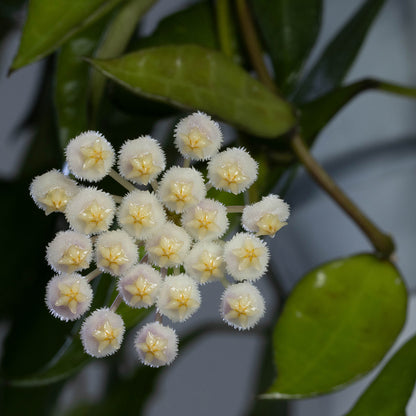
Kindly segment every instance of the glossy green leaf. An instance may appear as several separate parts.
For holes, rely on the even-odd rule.
[[[58,56],[56,68],[55,97],[55,102],[58,121],[58,126],[60,142],[62,148],[66,147],[69,140],[84,131],[88,129],[88,91],[90,67],[82,58],[82,57],[91,55],[96,48],[102,32],[103,26],[102,22],[98,22],[78,34],[63,45]]]
[[[97,68],[110,78],[136,93],[143,96],[182,107],[202,110],[219,117],[249,133],[264,137],[273,138],[288,131],[295,123],[293,112],[289,104],[272,94],[260,83],[222,54],[216,51],[193,45],[182,45],[151,48],[132,53],[113,60],[88,60]]]
[[[405,96],[411,98],[416,98],[416,88],[408,87],[395,84],[376,79],[365,79],[346,86],[340,87],[317,99],[299,107],[300,123],[302,135],[309,144],[312,144],[316,136],[341,109],[357,95],[364,91],[371,90],[377,90]]]
[[[101,59],[113,58],[122,54],[126,48],[134,32],[137,28],[138,21],[145,13],[157,0],[130,0],[121,8],[105,32],[104,37],[99,47],[96,52],[95,57]],[[101,100],[105,85],[105,77],[97,71],[94,71],[91,76],[91,99],[92,111],[95,117],[97,111]]]
[[[29,64],[42,58],[56,49],[72,36],[101,17],[108,12],[122,0],[73,0],[69,1],[65,0],[32,0],[29,4],[28,16],[23,31],[19,49],[10,69],[15,70]]]
[[[322,13],[322,0],[252,0],[251,5],[266,46],[272,60],[277,86],[287,94],[296,82],[300,71],[314,45],[320,29]]]
[[[295,102],[302,103],[310,101],[326,93],[340,85],[359,52],[369,30],[386,0],[366,0],[364,3],[352,17],[329,43],[310,71],[301,83],[299,88],[294,98]]]
[[[412,394],[416,380],[416,335],[409,340],[399,349],[382,370],[360,398],[352,409],[346,416],[366,416],[370,415],[385,416],[397,416],[406,414],[406,405]]]
[[[324,393],[338,388],[362,376],[374,367],[384,356],[396,338],[405,321],[407,298],[406,289],[398,271],[390,262],[381,260],[371,254],[363,254],[325,264],[310,272],[300,281],[291,294],[286,303],[273,335],[275,360],[277,371],[277,378],[263,398],[291,398],[304,397]]]

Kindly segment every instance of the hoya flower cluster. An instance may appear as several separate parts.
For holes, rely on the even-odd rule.
[[[118,173],[113,167],[117,158],[113,147],[99,132],[88,131],[71,140],[66,150],[66,160],[72,176],[82,181],[97,182],[109,175],[127,188],[125,196],[114,196],[94,186],[81,185],[55,169],[35,178],[30,187],[31,196],[39,207],[48,215],[53,212],[63,212],[71,229],[59,232],[46,248],[46,260],[56,274],[49,282],[46,289],[46,304],[52,314],[61,320],[73,321],[82,317],[89,311],[93,296],[91,281],[102,273],[108,274],[104,278],[115,279],[118,293],[112,305],[94,310],[84,320],[80,333],[85,352],[94,357],[103,357],[114,353],[120,348],[125,330],[123,319],[116,311],[122,301],[132,308],[147,308],[156,305],[155,320],[139,329],[135,338],[135,345],[139,358],[144,364],[155,367],[169,364],[176,358],[178,340],[175,330],[162,321],[183,322],[197,311],[201,303],[200,285],[210,282],[220,282],[226,287],[219,302],[220,315],[227,324],[241,330],[252,328],[263,316],[265,308],[263,297],[253,283],[266,273],[269,259],[269,250],[262,236],[273,236],[285,224],[289,214],[288,205],[275,195],[270,195],[251,205],[227,207],[217,200],[206,197],[209,188],[238,194],[248,189],[256,180],[258,167],[254,159],[243,148],[231,148],[221,151],[222,135],[219,125],[205,114],[197,112],[181,120],[176,127],[174,141],[184,160],[183,165],[166,168],[165,154],[156,140],[148,136],[126,141],[118,153]],[[242,226],[245,231],[236,234],[226,242],[222,240],[229,228],[228,216],[242,213]],[[207,177],[190,165],[197,161],[207,161]]]

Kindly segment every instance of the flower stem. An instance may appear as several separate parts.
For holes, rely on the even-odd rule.
[[[125,179],[117,172],[113,169],[111,169],[109,173],[110,178],[111,177],[117,182],[129,191],[131,191],[136,190],[135,186]]]
[[[232,205],[234,206],[227,206],[227,213],[242,213],[245,207],[246,206],[240,205],[242,206],[236,205]]]
[[[155,320],[161,324],[163,323],[163,317],[161,313],[157,311],[155,315]]]
[[[395,247],[392,238],[388,235],[383,233],[355,204],[341,189],[328,174],[312,156],[302,139],[299,135],[295,135],[291,141],[291,145],[296,155],[305,168],[313,178],[352,219],[361,229],[370,241],[375,249],[382,257],[387,258],[393,253]]]
[[[123,198],[123,197],[116,195],[112,195],[113,198],[115,202],[119,204],[120,203],[122,202]]]
[[[111,306],[110,305],[110,310],[113,312],[115,312],[122,302],[122,298],[120,294],[118,294],[114,300]]]
[[[100,269],[96,268],[96,269],[92,271],[86,275],[85,274],[84,278],[87,282],[91,282],[94,278],[98,277],[102,272]]]
[[[232,31],[230,22],[231,18],[229,0],[216,0],[216,19],[218,35],[221,51],[226,55],[231,58],[233,58],[235,54],[235,44],[233,40]]]
[[[261,46],[250,11],[245,0],[236,0],[237,12],[242,29],[242,35],[244,39],[251,62],[259,77],[260,81],[274,93],[278,94],[278,90],[266,67],[264,60]]]
[[[183,165],[184,168],[189,168],[190,166],[190,162],[191,162],[189,158],[184,158]]]

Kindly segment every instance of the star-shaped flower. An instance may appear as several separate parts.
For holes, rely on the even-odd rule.
[[[141,343],[137,346],[141,351],[145,353],[145,359],[148,363],[152,363],[154,359],[162,361],[166,361],[165,351],[166,351],[169,342],[165,339],[157,336],[150,332],[148,332],[145,342]]]
[[[202,159],[204,156],[202,149],[203,149],[207,146],[208,142],[206,135],[202,133],[199,129],[193,128],[195,129],[191,129],[189,133],[180,135],[180,139],[181,139],[184,145],[184,149],[186,153],[194,154],[197,157]]]
[[[130,203],[128,207],[129,214],[120,220],[121,224],[125,225],[130,224],[134,224],[135,232],[138,233],[144,228],[148,228],[154,226],[155,224],[152,213],[150,204],[142,205]]]
[[[185,206],[188,206],[192,204],[197,203],[192,192],[193,184],[184,182],[173,182],[170,187],[170,193],[166,196],[166,201],[170,201],[175,203],[178,210],[183,210]]]
[[[269,213],[262,216],[256,224],[258,226],[259,230],[256,235],[267,235],[274,236],[277,231],[278,231],[288,223],[284,222],[280,222],[278,215]]]
[[[237,163],[231,163],[231,162],[223,165],[218,168],[217,172],[221,179],[219,183],[219,187],[227,189],[230,189],[233,194],[238,194],[239,190],[238,185],[248,180],[248,177],[244,174],[242,170]]]
[[[104,163],[107,158],[111,156],[110,152],[103,149],[103,146],[100,139],[96,139],[91,146],[81,146],[80,151],[84,160],[83,169],[89,169],[93,168],[101,173],[105,171]]]
[[[166,307],[167,308],[178,312],[180,321],[184,320],[188,311],[188,309],[200,306],[199,305],[199,302],[192,297],[192,286],[180,288],[171,287],[169,292],[170,300]]]
[[[49,190],[44,197],[40,198],[39,197],[39,201],[47,207],[45,211],[46,215],[48,215],[52,212],[63,212],[65,209],[69,199],[69,197],[65,191],[65,190],[59,187],[56,187]]]
[[[116,328],[111,325],[109,321],[106,321],[100,328],[96,329],[93,333],[93,337],[99,342],[98,349],[98,353],[102,353],[109,345],[115,349],[118,349],[120,345],[118,338],[122,332],[122,328]]]
[[[153,283],[141,276],[137,278],[134,284],[125,286],[125,290],[126,290],[133,295],[129,303],[133,306],[140,302],[150,305],[153,303],[151,296],[150,296],[155,289],[158,285],[155,283]]]
[[[200,283],[204,283],[213,278],[220,278],[225,276],[220,266],[223,264],[223,258],[214,255],[208,251],[204,251],[200,257],[199,261],[200,262],[192,266],[196,270],[202,272],[200,279]]]
[[[116,275],[119,271],[120,266],[128,262],[129,260],[126,255],[124,251],[120,245],[117,245],[109,247],[99,247],[99,251],[102,257],[100,261],[100,266],[110,268]]]
[[[67,265],[67,271],[70,272],[74,271],[78,269],[87,267],[89,265],[86,261],[87,255],[88,257],[89,250],[85,250],[80,247],[76,245],[71,245],[63,254],[61,258],[58,262],[58,264]]]
[[[150,252],[158,257],[160,265],[163,267],[169,262],[176,263],[180,263],[181,260],[178,254],[179,251],[183,245],[183,242],[179,241],[175,239],[164,236],[160,238],[159,245],[150,248]]]
[[[254,243],[250,238],[246,238],[242,247],[237,249],[232,250],[233,254],[237,257],[239,261],[238,270],[241,271],[246,269],[250,267],[254,267],[255,269],[260,270],[261,268],[261,264],[259,258],[260,257],[265,254],[265,247],[255,247]]]
[[[210,210],[205,210],[200,207],[196,207],[194,211],[194,215],[193,219],[186,224],[186,226],[195,229],[195,230],[200,238],[204,238],[208,232],[218,232],[220,229],[216,223],[217,213],[216,209],[212,211]]]
[[[250,296],[240,296],[236,298],[230,298],[226,300],[231,309],[225,316],[225,318],[231,321],[235,320],[239,321],[239,324],[243,327],[247,326],[249,316],[253,316],[257,312],[257,308],[254,304]]]
[[[110,214],[112,210],[109,208],[105,208],[99,205],[97,201],[93,201],[89,206],[80,212],[79,217],[85,224],[84,232],[88,234],[92,232],[97,232],[102,231],[106,229],[106,220]]]
[[[138,179],[144,184],[148,184],[150,176],[159,171],[159,167],[154,164],[153,157],[151,153],[144,153],[133,158],[129,160],[132,167],[130,172],[127,176],[128,179]]]
[[[77,311],[77,307],[78,303],[86,301],[86,297],[80,290],[80,282],[76,280],[72,285],[63,283],[58,284],[58,288],[60,293],[60,296],[55,303],[55,306],[66,306],[70,309],[71,313],[75,315]]]

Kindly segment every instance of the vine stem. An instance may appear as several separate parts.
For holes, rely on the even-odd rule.
[[[230,26],[230,7],[229,0],[216,0],[216,16],[218,36],[219,41],[222,52],[229,57],[233,58],[235,48],[233,42]]]
[[[247,5],[246,0],[236,0],[237,12],[240,23],[243,30],[241,32],[244,39],[251,62],[258,75],[261,82],[270,89],[273,93],[278,94],[278,90],[266,67],[264,60],[261,46],[249,8]]]
[[[113,169],[111,169],[109,173],[110,178],[111,177],[117,182],[129,191],[131,191],[136,190],[135,186],[125,179],[117,172]]]
[[[392,239],[389,235],[383,233],[355,204],[341,189],[313,157],[302,139],[299,135],[295,135],[291,140],[291,145],[294,152],[300,161],[311,176],[331,197],[360,228],[370,241],[378,253],[384,258],[389,258],[392,254],[394,250],[394,243]]]

